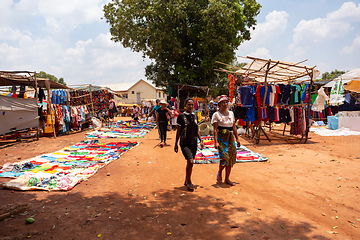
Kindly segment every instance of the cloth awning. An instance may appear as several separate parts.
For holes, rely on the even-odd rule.
[[[312,79],[316,79],[320,75],[320,71],[319,71],[313,67],[301,64],[307,60],[297,63],[286,62],[269,59],[264,59],[247,56],[243,58],[253,61],[241,68],[231,66],[227,64],[216,61],[216,62],[230,67],[234,70],[228,70],[221,68],[215,70],[243,76],[252,80],[256,82],[274,82],[286,82],[298,80],[303,81],[309,80],[312,74]]]
[[[344,84],[344,89],[346,90],[355,92],[360,93],[360,81],[355,81],[353,80],[351,81],[345,85]]]
[[[265,77],[266,71],[268,71],[267,76],[267,81],[269,82],[292,81],[296,79],[300,79],[308,76],[312,69],[314,74],[313,79],[320,75],[319,71],[313,67],[307,66],[300,63],[282,62],[283,61],[270,60],[258,58],[250,57],[245,57],[253,61],[235,72],[238,74],[245,76],[247,75],[250,78],[258,82],[265,82]],[[268,68],[269,63],[269,70]]]
[[[340,80],[334,81],[336,80],[332,81],[331,81],[324,85],[323,87],[328,87],[332,88],[335,84],[336,82],[340,82]],[[345,84],[351,81],[352,80],[342,80],[342,83]]]
[[[341,75],[336,78],[335,78],[331,81],[325,85],[323,86],[326,87],[333,87],[335,85],[336,81],[338,81],[342,80],[343,84],[349,83],[351,80],[360,81],[360,68],[356,68],[346,73]]]
[[[36,127],[38,126],[38,110],[37,99],[33,98],[14,98],[0,95],[0,134],[10,133],[11,132],[29,128]]]

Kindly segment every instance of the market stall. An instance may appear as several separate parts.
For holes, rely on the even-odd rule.
[[[50,88],[57,89],[69,89],[64,85],[60,84],[51,80],[36,77],[36,72],[22,71],[0,71],[0,86],[5,86],[11,88],[11,90],[4,89],[1,91],[5,92],[5,96],[1,96],[0,105],[0,109],[2,112],[0,119],[1,123],[0,130],[0,134],[13,133],[31,128],[37,128],[37,139],[39,136],[39,121],[43,113],[42,108],[38,105],[38,101],[42,102],[43,99],[45,99],[45,95],[42,89],[46,89],[49,97]],[[48,123],[52,126],[54,124],[52,120],[53,116],[51,110],[47,113],[50,115]],[[33,92],[33,96],[28,98],[29,91]],[[26,86],[31,88],[34,90],[26,90]],[[51,103],[51,98],[47,101]],[[18,87],[20,91],[17,91]]]
[[[175,106],[176,109],[180,110],[184,110],[184,100],[188,97],[193,97],[196,105],[195,107],[200,107],[197,100],[199,100],[203,101],[201,103],[205,103],[205,101],[207,105],[206,99],[202,97],[207,97],[209,92],[210,88],[205,86],[195,86],[183,84],[175,83],[170,83],[169,86],[169,98],[170,104],[171,106]]]
[[[311,67],[301,64],[306,61],[294,63],[251,57],[244,57],[252,62],[241,68],[231,67],[232,70],[221,68],[215,70],[229,73],[230,87],[230,99],[232,93],[231,88],[235,86],[236,94],[233,95],[237,100],[238,105],[235,110],[235,114],[237,118],[250,123],[255,126],[256,131],[254,136],[257,144],[260,140],[260,134],[264,135],[268,141],[272,141],[264,129],[266,125],[271,132],[271,122],[284,123],[284,128],[279,137],[286,137],[289,139],[297,139],[307,141],[310,127],[310,120],[311,91],[313,84],[313,80],[321,73],[315,67]],[[290,130],[286,131],[286,126],[290,126]],[[289,132],[290,135],[285,136],[285,132]],[[301,83],[309,80],[308,84]]]

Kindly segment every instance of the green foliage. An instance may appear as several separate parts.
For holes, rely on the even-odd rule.
[[[137,52],[142,52],[144,57],[150,58],[153,62],[145,68],[148,79],[153,81],[156,85],[165,87],[170,82],[202,86],[214,86],[219,78],[213,70],[215,60],[227,63],[233,62],[235,58],[235,51],[242,42],[250,39],[250,29],[255,27],[256,21],[255,17],[259,14],[261,5],[254,0],[175,0],[171,1],[165,0],[113,0],[104,6],[104,16],[109,24],[113,42],[119,42],[125,47]]]
[[[59,78],[59,79],[53,75],[47,73],[43,71],[39,71],[41,72],[37,73],[37,77],[42,78],[46,78],[59,83],[65,85],[66,85],[66,84],[63,78]]]
[[[343,71],[340,71],[335,69],[336,70],[329,72],[331,73],[327,72],[323,73],[322,76],[322,80],[330,80],[335,78],[347,72]]]

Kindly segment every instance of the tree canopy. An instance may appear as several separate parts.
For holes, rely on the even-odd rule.
[[[331,73],[327,72],[324,72],[322,75],[322,80],[330,80],[335,78],[347,72],[343,71],[340,71],[336,69],[335,70],[330,72]]]
[[[46,78],[52,80],[61,84],[66,85],[66,84],[63,78],[59,78],[59,79],[53,75],[47,73],[43,71],[39,71],[41,72],[37,73],[37,77],[42,78]]]
[[[259,14],[261,6],[254,0],[175,0],[171,1],[165,0],[113,0],[104,6],[104,16],[109,24],[113,42],[119,42],[125,47],[137,52],[142,52],[144,57],[151,59],[152,63],[146,67],[146,77],[158,86],[167,86],[169,82],[205,86],[214,86],[217,76],[213,71],[215,60],[227,63],[233,62],[235,58],[235,51],[242,42],[250,39],[250,29],[255,27],[256,21],[255,17]]]

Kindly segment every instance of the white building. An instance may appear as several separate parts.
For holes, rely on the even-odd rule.
[[[147,81],[141,79],[135,83],[129,83],[109,84],[105,84],[100,86],[108,87],[114,91],[122,96],[121,102],[128,104],[139,104],[143,101],[153,101],[157,99],[166,100],[167,95],[162,89],[157,87],[151,83]]]

